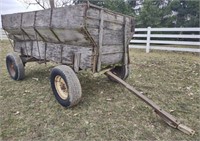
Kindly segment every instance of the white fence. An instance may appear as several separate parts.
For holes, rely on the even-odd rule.
[[[7,40],[8,39],[3,29],[1,27],[0,29],[0,40],[5,40],[6,39]]]
[[[135,33],[132,40],[131,41],[129,47],[132,48],[146,49],[146,52],[149,53],[150,49],[162,50],[175,51],[197,52],[200,52],[200,28],[153,28],[150,27],[146,28],[137,28],[135,29]],[[180,41],[180,39],[185,40],[185,39],[188,41]],[[162,32],[162,34],[158,34],[158,32]],[[192,32],[196,34],[191,34],[191,31]],[[185,34],[189,32],[190,32],[190,34]],[[163,32],[165,33],[167,34],[163,34]],[[184,31],[184,34],[180,34],[183,33]]]

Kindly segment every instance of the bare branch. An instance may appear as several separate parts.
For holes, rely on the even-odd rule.
[[[74,0],[18,0],[19,2],[24,3],[28,5],[28,7],[32,5],[39,5],[41,8],[46,9],[52,7],[53,3],[54,3],[54,6],[53,7],[64,7],[64,6],[73,4]]]
[[[43,9],[47,9],[44,7],[44,4],[41,4],[39,0],[35,0],[37,4],[43,8]]]

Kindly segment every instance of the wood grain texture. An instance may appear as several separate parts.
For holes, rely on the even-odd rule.
[[[103,29],[104,24],[103,26],[104,22],[104,13],[103,9],[101,9],[100,14],[100,21],[99,34],[99,38],[98,53],[97,67],[97,71],[100,71],[101,69],[101,63],[102,55],[101,51],[103,43],[103,35],[104,27]]]
[[[87,7],[87,5],[81,4],[83,5],[69,6],[64,7],[31,12],[22,13],[18,14],[13,14],[2,16],[2,23],[4,28],[8,33],[12,35],[15,42],[15,51],[20,52],[26,55],[31,56],[31,55],[38,59],[44,59],[55,62],[65,64],[73,65],[74,53],[80,53],[80,68],[84,69],[87,68],[97,68],[96,61],[100,55],[99,61],[98,72],[101,68],[101,65],[109,65],[117,63],[123,63],[123,58],[124,52],[127,52],[126,48],[127,44],[132,37],[134,20],[130,17],[119,14],[103,9],[104,13],[101,13],[101,8],[96,8],[92,6]],[[124,21],[126,21],[126,30],[124,30]],[[76,70],[78,67],[76,65]]]
[[[75,72],[78,72],[80,67],[81,55],[82,54],[78,53],[75,52],[73,56],[73,68]]]
[[[113,54],[108,54],[102,55],[102,60],[101,61],[102,65],[106,65],[121,64],[122,63],[123,55],[123,53],[115,53]]]
[[[47,45],[47,47],[45,47],[45,43],[43,42],[29,41],[24,42],[15,41],[14,51],[17,52],[21,53],[24,55],[26,55],[34,57],[38,59],[41,59],[55,62],[69,65],[73,65],[73,60],[74,54],[79,54],[81,55],[80,60],[80,68],[82,69],[91,68],[92,53],[92,49],[78,46],[75,46],[62,44],[46,43]]]

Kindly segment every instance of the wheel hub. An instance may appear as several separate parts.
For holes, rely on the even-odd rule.
[[[14,65],[12,61],[9,65],[10,74],[13,76],[15,76],[16,72],[14,68]]]
[[[65,82],[63,78],[59,75],[58,74],[55,78],[54,84],[55,82],[55,87],[59,96],[63,99],[67,99],[69,94],[68,93],[68,87]]]

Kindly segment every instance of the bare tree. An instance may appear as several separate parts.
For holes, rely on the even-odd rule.
[[[32,5],[38,5],[44,9],[52,8],[57,7],[64,7],[64,6],[73,4],[74,0],[17,0],[20,2],[27,4],[28,7]]]

